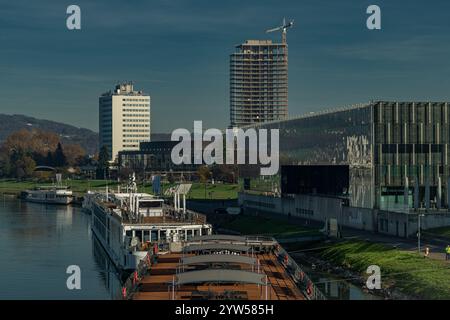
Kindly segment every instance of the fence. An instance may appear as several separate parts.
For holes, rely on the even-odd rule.
[[[154,259],[156,259],[156,255],[153,252],[153,250],[149,250],[145,258],[140,261],[136,269],[127,279],[122,287],[122,299],[126,300],[130,299],[133,294],[138,291],[139,281],[145,276],[149,274],[149,271],[154,262]]]
[[[291,258],[289,254],[279,245],[277,251],[277,256],[280,263],[284,264],[292,276],[297,285],[304,295],[308,300],[327,300],[327,298],[300,267],[295,260]]]

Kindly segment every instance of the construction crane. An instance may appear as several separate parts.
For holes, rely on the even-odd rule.
[[[294,20],[289,21],[291,22],[286,23],[286,19],[284,18],[283,17],[283,22],[281,26],[277,27],[272,29],[266,30],[266,33],[269,33],[282,30],[282,43],[285,44],[286,44],[287,40],[286,37],[287,33],[287,29],[293,27],[294,21]]]

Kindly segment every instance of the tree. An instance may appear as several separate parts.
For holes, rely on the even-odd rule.
[[[49,151],[48,150],[47,155],[44,162],[47,166],[52,166],[53,168],[54,164],[53,155],[51,151]]]
[[[106,179],[108,170],[109,170],[109,160],[110,158],[109,154],[108,149],[106,146],[102,146],[99,153],[98,157],[97,172],[97,178],[100,179]]]
[[[57,147],[54,153],[53,158],[54,166],[57,167],[62,167],[66,165],[67,163],[66,157],[63,151],[61,143],[58,143]]]
[[[167,179],[170,184],[173,184],[175,181],[175,177],[173,173],[173,172],[170,171],[167,175]]]
[[[205,183],[210,179],[211,175],[210,168],[209,170],[208,166],[203,165],[199,167],[197,171],[197,174],[200,180],[200,182]]]
[[[64,144],[63,146],[64,154],[66,158],[67,164],[71,166],[76,166],[82,164],[83,161],[86,154],[85,150],[78,144]]]
[[[0,148],[0,176],[10,176],[11,174],[12,165],[10,160],[10,156],[8,152],[7,153],[2,146],[2,148]]]
[[[237,165],[229,165],[221,164],[219,165],[214,165],[212,168],[212,177],[216,180],[225,182],[230,183],[236,183],[236,181],[238,177],[238,170]]]
[[[19,153],[14,154],[15,161],[14,162],[14,166],[15,176],[20,179],[32,176],[33,172],[35,168],[36,164],[33,159],[29,156],[22,154],[24,153],[17,152]]]

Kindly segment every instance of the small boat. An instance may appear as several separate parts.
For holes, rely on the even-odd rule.
[[[67,205],[73,202],[73,198],[72,191],[66,186],[59,186],[54,185],[50,186],[42,186],[32,190],[26,190],[22,192],[21,197],[25,200],[31,202],[50,204],[62,204]]]

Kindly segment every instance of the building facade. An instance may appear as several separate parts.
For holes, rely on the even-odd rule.
[[[288,115],[288,52],[286,43],[274,43],[270,40],[249,40],[237,46],[235,52],[230,55],[230,127],[240,127],[254,123],[286,119]]]
[[[182,173],[192,174],[196,172],[199,166],[200,165],[193,164],[193,158],[190,164],[184,164],[176,165],[172,162],[171,155],[172,149],[180,142],[176,141],[153,141],[151,142],[141,142],[139,150],[129,151],[120,151],[118,158],[119,168],[126,168],[134,171],[139,174],[144,172],[147,173],[171,173],[169,172],[177,173],[184,172]]]
[[[403,102],[379,101],[330,111],[315,113],[284,121],[277,121],[251,126],[259,128],[280,130],[280,164],[291,165],[300,164],[329,165],[337,164],[349,166],[349,202],[352,207],[408,212],[412,210],[433,209],[431,210],[448,209],[450,200],[450,173],[448,149],[450,136],[449,102]]]
[[[116,85],[115,89],[101,95],[99,99],[99,143],[100,147],[107,146],[111,161],[115,161],[120,151],[124,151],[139,150],[139,142],[150,141],[151,126],[150,105],[150,96],[145,94],[141,91],[135,91],[132,83],[123,83]]]

